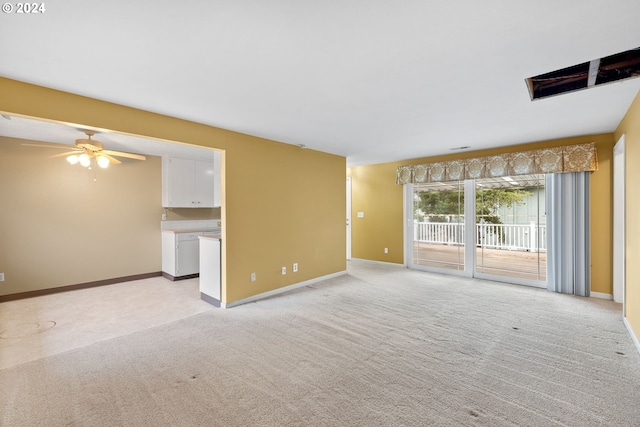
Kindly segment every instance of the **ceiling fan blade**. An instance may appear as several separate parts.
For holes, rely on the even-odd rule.
[[[23,146],[37,147],[44,148],[69,149],[71,149],[74,147],[70,145],[60,144],[41,144],[25,143],[20,144]]]
[[[103,151],[98,154],[107,158],[108,158],[111,164],[121,164],[121,161],[105,153],[107,152]]]
[[[64,157],[69,155],[81,153],[83,152],[80,150],[73,150],[75,151],[71,151],[54,155],[48,157],[51,158]]]
[[[112,156],[116,156],[134,159],[139,160],[146,160],[146,157],[142,155],[130,153],[116,151],[108,150],[102,150],[101,153],[107,154]]]

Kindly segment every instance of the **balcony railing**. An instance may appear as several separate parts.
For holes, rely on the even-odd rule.
[[[528,224],[523,225],[505,224],[492,224],[480,223],[476,224],[476,230],[477,246],[485,248],[519,251],[540,252],[546,252],[546,226],[532,222]],[[414,222],[414,241],[435,244],[462,245],[464,241],[464,224],[458,223]]]

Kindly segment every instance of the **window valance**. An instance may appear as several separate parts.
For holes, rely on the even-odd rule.
[[[597,153],[595,143],[582,144],[540,149],[473,158],[412,165],[399,166],[397,170],[396,183],[400,185],[411,183],[446,182],[468,179],[495,178],[506,176],[570,172],[595,171],[598,167]]]

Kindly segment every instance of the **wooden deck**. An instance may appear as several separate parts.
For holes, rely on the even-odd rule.
[[[546,252],[531,253],[533,252],[476,248],[476,271],[481,273],[492,274],[542,281],[546,281]],[[414,242],[413,262],[417,265],[437,267],[458,270],[464,270],[464,247],[460,246],[433,244]]]

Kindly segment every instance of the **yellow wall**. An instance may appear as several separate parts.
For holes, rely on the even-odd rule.
[[[638,261],[640,257],[640,199],[638,195],[637,183],[640,182],[640,139],[640,93],[639,93],[615,132],[616,142],[624,133],[625,137],[626,205],[626,222],[625,226],[626,232],[625,242],[626,246],[626,291],[625,296],[627,320],[635,333],[636,337],[640,337],[640,265]]]
[[[395,184],[396,168],[401,165],[425,163],[435,161],[466,158],[555,146],[592,142],[596,142],[599,160],[599,170],[591,175],[591,224],[592,292],[612,294],[612,160],[613,134],[600,134],[540,142],[497,149],[469,152],[462,154],[423,158],[404,161],[349,168],[348,174],[352,179],[352,257],[362,259],[403,264],[403,187]],[[364,212],[364,218],[357,218],[356,212]],[[384,254],[384,247],[389,248],[389,254]]]
[[[345,251],[346,242],[344,219],[346,206],[345,183],[346,162],[345,158],[204,125],[20,82],[0,77],[0,112],[76,125],[116,131],[129,134],[197,145],[225,150],[223,172],[223,207],[220,213],[223,221],[223,280],[222,301],[229,303],[264,292],[341,271],[346,270]],[[289,272],[293,262],[299,263],[300,271],[296,273]],[[257,282],[250,282],[250,272],[256,272]],[[289,274],[281,276],[281,266],[287,266]]]
[[[403,264],[403,187],[395,184],[396,167],[405,163],[388,163],[348,168],[348,174],[351,178],[351,191],[352,195],[351,214],[352,258]],[[363,218],[356,217],[358,212],[365,213]],[[388,253],[384,254],[384,248],[388,248]]]

